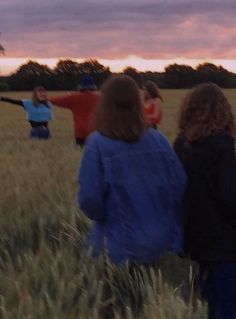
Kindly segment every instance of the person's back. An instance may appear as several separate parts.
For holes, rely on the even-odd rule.
[[[230,135],[226,133],[218,133],[207,138],[203,141],[194,143],[190,146],[188,142],[184,136],[179,136],[175,143],[175,149],[189,176],[189,182],[184,200],[185,221],[185,252],[195,260],[216,261],[236,259],[236,249],[234,244],[236,241],[236,218],[235,214],[236,206],[236,179],[234,188],[232,184],[233,178],[236,178],[236,159],[234,162],[234,138]]]
[[[71,98],[69,105],[68,103],[68,108],[72,111],[73,115],[74,124],[75,130],[75,136],[78,138],[84,139],[88,137],[92,130],[92,122],[95,111],[97,106],[99,102],[99,94],[95,92],[91,91],[83,91],[85,92],[80,92],[72,95]]]
[[[174,153],[165,138],[155,130],[149,129],[138,142],[132,144],[107,138],[99,133],[93,133],[85,148],[85,153],[80,176],[80,184],[83,185],[79,195],[79,200],[81,208],[88,212],[88,206],[93,215],[92,219],[96,220],[89,238],[88,244],[93,246],[95,255],[100,253],[107,246],[110,258],[117,263],[129,260],[134,262],[145,263],[158,261],[163,252],[169,250],[181,251],[182,239],[180,214],[178,210],[185,182],[185,175]],[[105,185],[99,185],[101,193],[94,196],[95,188],[88,188],[84,185],[91,183],[87,179],[86,166],[90,171],[90,177],[94,182],[99,181],[99,171],[93,171],[94,164],[98,159],[98,153],[101,163]],[[99,197],[102,193],[105,198],[106,204],[101,216],[99,208]],[[87,152],[91,154],[88,158]]]
[[[161,124],[162,119],[163,115],[163,100],[162,96],[161,96],[157,85],[152,81],[147,81],[144,85],[144,109],[147,119],[147,121],[151,127],[156,128],[157,128],[157,125]]]
[[[57,97],[50,98],[50,101],[57,106],[69,109],[73,113],[74,131],[75,139],[77,144],[83,146],[88,136],[92,131],[93,127],[92,123],[94,114],[99,103],[100,97],[99,93],[95,91],[96,87],[92,77],[86,74],[81,80],[79,88],[80,92],[75,93]]]
[[[208,301],[209,311],[209,318],[219,318],[236,319],[236,305],[235,301],[236,291],[236,175],[235,132],[235,123],[232,108],[226,97],[219,87],[212,83],[204,83],[193,89],[185,98],[183,102],[179,119],[179,135],[175,143],[175,149],[188,175],[188,182],[185,195],[183,208],[185,219],[184,231],[185,235],[185,251],[187,255],[199,263],[198,285],[201,291],[202,297]]]
[[[127,262],[130,276],[134,277],[137,287],[141,286],[143,275],[142,267],[148,272],[167,250],[180,251],[182,246],[181,203],[182,194],[185,188],[186,176],[182,166],[175,153],[162,135],[153,129],[148,129],[140,94],[140,90],[133,79],[124,75],[109,78],[101,89],[101,100],[95,120],[95,131],[87,140],[80,165],[78,202],[82,210],[93,222],[87,240],[86,248],[91,248],[93,257],[98,257],[105,251],[114,264],[119,264],[123,269]],[[143,305],[143,302],[136,302],[141,294],[140,288],[135,291],[135,298],[131,305],[134,317],[138,317]],[[101,314],[101,318],[113,318],[111,308],[107,306]],[[110,288],[106,286],[106,299],[110,299]],[[127,293],[131,296],[133,292],[128,289]]]

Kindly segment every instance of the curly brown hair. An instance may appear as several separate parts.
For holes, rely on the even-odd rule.
[[[178,126],[179,134],[183,133],[189,142],[195,142],[203,140],[209,136],[222,132],[227,132],[233,135],[235,127],[234,117],[232,111],[232,107],[220,88],[216,85],[212,83],[205,83],[197,86],[184,98],[181,109]]]

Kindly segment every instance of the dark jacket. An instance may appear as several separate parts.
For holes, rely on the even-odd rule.
[[[177,156],[163,135],[154,129],[149,129],[143,135],[140,140],[134,143],[128,143],[106,137],[97,132],[91,135],[86,144],[80,168],[79,181],[80,187],[78,199],[81,208],[93,222],[92,228],[86,243],[93,248],[93,256],[98,256],[105,248],[112,261],[118,264],[128,261],[139,263],[148,263],[157,262],[163,253],[169,250],[176,251],[182,251],[182,217],[180,207],[186,183],[186,174]]]
[[[198,143],[194,143],[190,146],[187,142],[184,136],[179,136],[176,141],[174,147],[188,175],[188,184],[184,199],[185,232],[184,237],[184,243],[185,251],[192,259],[208,261],[236,261],[236,165],[235,142],[233,137],[225,133],[221,133],[207,138],[204,142]]]

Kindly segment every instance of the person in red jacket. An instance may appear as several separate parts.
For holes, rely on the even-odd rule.
[[[79,86],[79,92],[57,97],[50,98],[50,102],[56,105],[56,106],[61,107],[68,109],[72,112],[73,116],[74,124],[74,130],[76,145],[83,146],[88,136],[92,130],[92,118],[96,108],[99,102],[100,97],[96,90],[96,86],[92,77],[86,74],[82,79]]]
[[[158,87],[153,81],[147,81],[144,85],[143,90],[144,88],[144,109],[146,116],[146,118],[148,122],[151,127],[156,128],[161,123],[162,119],[163,113],[162,109],[163,99],[159,92]]]

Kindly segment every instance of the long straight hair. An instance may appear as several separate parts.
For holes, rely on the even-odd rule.
[[[123,140],[127,142],[134,142],[140,139],[141,136],[147,128],[144,112],[139,89],[135,81],[130,77],[126,75],[115,75],[117,76],[112,76],[107,80],[102,88],[101,99],[100,105],[99,105],[95,119],[95,129],[104,135],[113,139]]]

